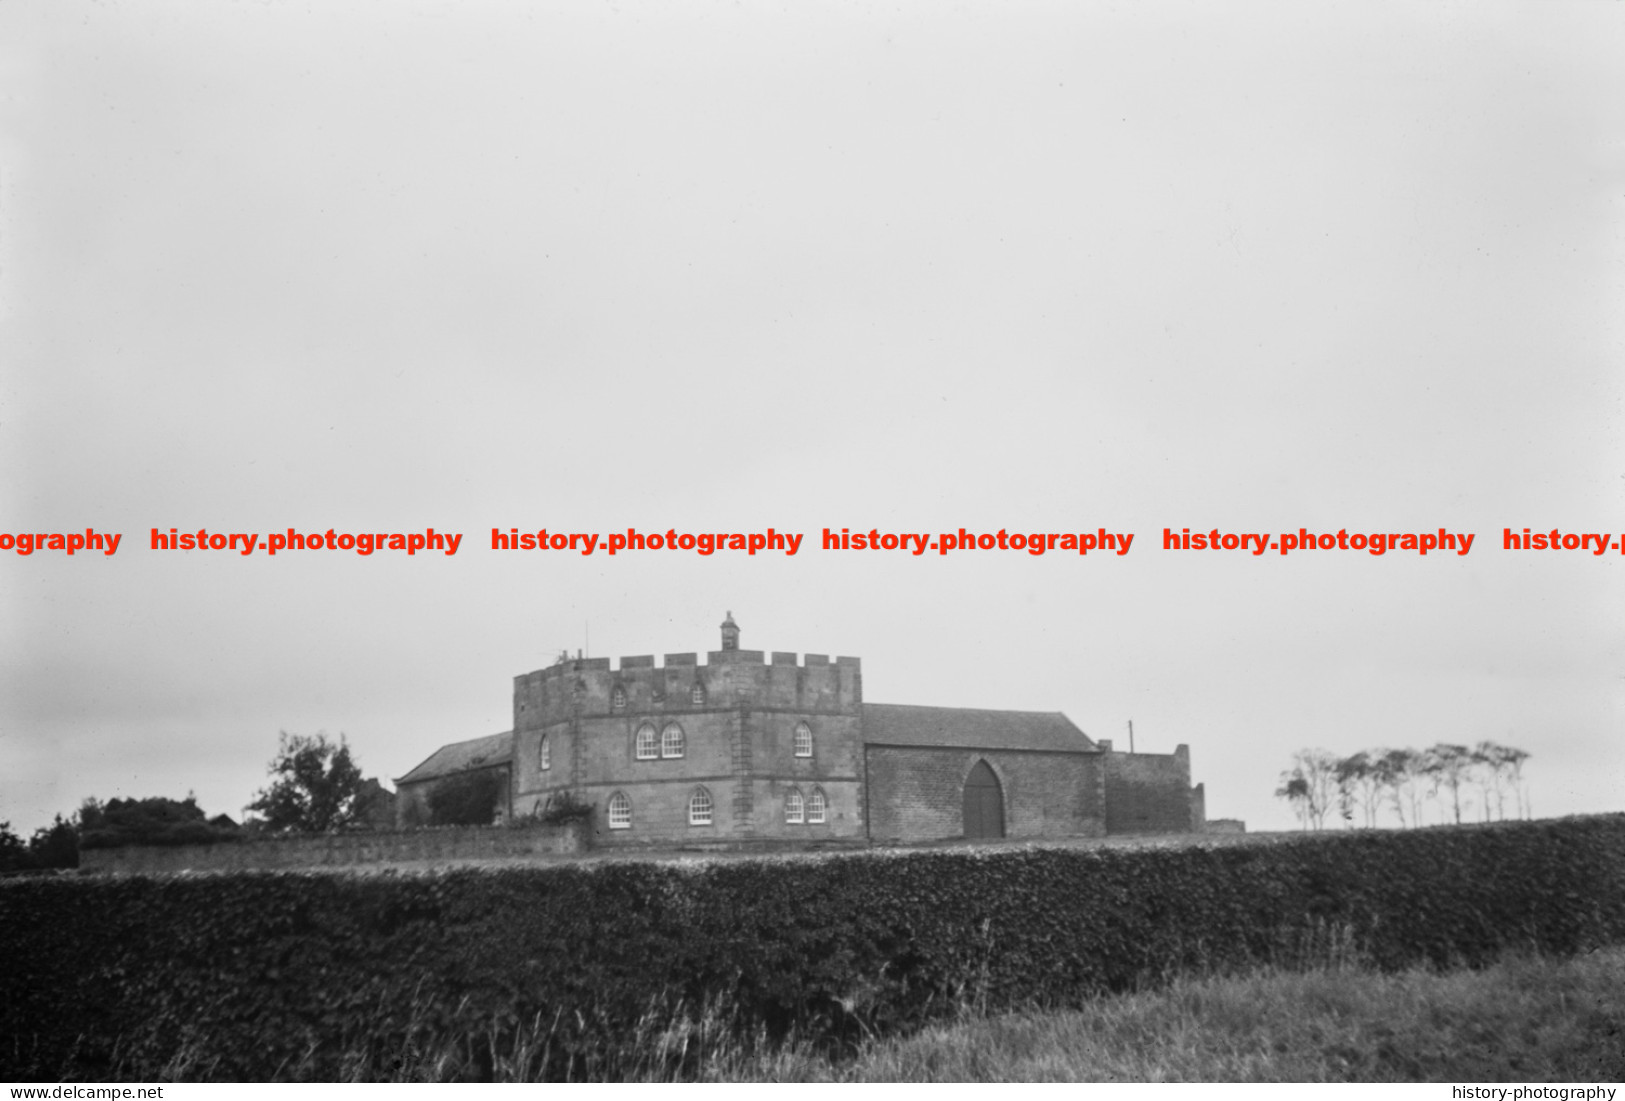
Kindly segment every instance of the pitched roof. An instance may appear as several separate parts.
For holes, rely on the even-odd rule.
[[[876,704],[863,704],[863,736],[866,743],[907,746],[1094,752],[1097,748],[1092,740],[1062,713]]]
[[[428,780],[471,769],[511,763],[513,747],[512,731],[450,744],[442,747],[407,774],[395,781],[397,785]]]

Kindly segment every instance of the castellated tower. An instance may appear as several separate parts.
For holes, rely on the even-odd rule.
[[[721,649],[707,653],[703,665],[694,653],[626,656],[614,666],[609,658],[563,658],[550,667],[514,678],[513,813],[522,816],[545,807],[548,799],[566,792],[594,806],[595,846],[689,845],[860,840],[866,836],[864,817],[861,666],[858,658],[739,649],[740,629],[730,612],[721,625]]]

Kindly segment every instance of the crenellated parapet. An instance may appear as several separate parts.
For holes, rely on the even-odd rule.
[[[635,655],[612,658],[562,658],[551,666],[518,676],[516,680],[544,680],[564,677],[574,673],[629,672],[674,666],[696,666],[700,664],[698,652],[663,654],[657,664],[656,655]],[[813,667],[844,666],[861,667],[861,658],[846,656],[831,657],[826,654],[777,651],[737,650],[707,651],[705,665],[760,665]]]
[[[655,655],[627,655],[614,662],[608,658],[570,658],[514,679],[515,729],[542,726],[572,718],[727,709],[775,709],[856,714],[862,703],[861,659],[808,653],[798,659],[796,652],[736,650],[708,651],[702,663],[697,653],[669,653],[657,662]]]

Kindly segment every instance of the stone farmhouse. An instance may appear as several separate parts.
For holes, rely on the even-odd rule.
[[[608,658],[568,658],[514,679],[512,731],[446,745],[397,781],[399,824],[425,823],[435,786],[484,770],[500,780],[496,817],[506,821],[536,813],[565,793],[591,805],[594,848],[813,844],[912,843],[962,839],[1026,839],[1201,831],[1204,826],[1204,788],[1191,785],[1188,747],[1180,744],[1171,755],[1120,753],[1106,740],[1093,740],[1061,713],[867,703],[859,658],[739,649],[740,629],[730,613],[721,626],[721,647],[700,663],[695,652],[623,657],[615,668]]]

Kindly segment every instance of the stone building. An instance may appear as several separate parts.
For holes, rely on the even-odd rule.
[[[1202,830],[1204,816],[1203,787],[1191,787],[1188,749],[1182,744],[1171,755],[1125,754],[1089,737],[1061,713],[866,704],[859,658],[739,649],[739,628],[730,613],[721,626],[721,647],[700,663],[695,652],[623,657],[615,667],[608,658],[563,658],[548,668],[515,677],[512,731],[445,746],[397,782],[403,825],[423,818],[433,789],[475,769],[498,770],[505,794],[494,811],[498,819],[534,814],[565,793],[594,806],[595,844],[601,847],[802,843],[922,842],[954,839],[1043,838]]]
[[[396,780],[396,822],[401,827],[427,826],[432,820],[431,796],[452,784],[474,779],[489,779],[497,792],[493,807],[493,820],[502,821],[511,802],[511,768],[513,739],[510,731],[445,745],[404,776]]]

